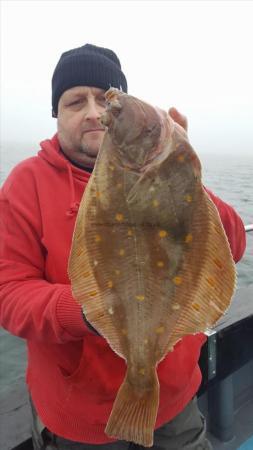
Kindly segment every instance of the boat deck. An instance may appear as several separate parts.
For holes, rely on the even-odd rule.
[[[218,439],[212,434],[208,432],[208,437],[211,442],[213,446],[214,450],[253,450],[253,397],[235,412],[234,419],[234,437],[227,442],[223,442]]]

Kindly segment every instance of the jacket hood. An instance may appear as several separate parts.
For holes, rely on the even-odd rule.
[[[38,153],[38,156],[43,159],[48,163],[53,166],[60,172],[67,172],[68,174],[70,189],[70,203],[69,210],[65,213],[71,216],[77,212],[79,207],[79,203],[76,199],[75,190],[75,180],[79,180],[85,184],[87,184],[89,180],[91,174],[83,169],[81,169],[73,165],[69,160],[65,158],[61,151],[58,139],[57,134],[55,134],[52,139],[45,140],[40,143],[41,149]]]
[[[77,178],[87,183],[90,177],[90,173],[73,165],[67,158],[65,158],[60,149],[60,145],[59,143],[57,134],[55,134],[52,139],[45,140],[40,143],[41,149],[38,153],[38,156],[45,160],[56,168],[61,171],[68,171],[70,167],[74,178]]]

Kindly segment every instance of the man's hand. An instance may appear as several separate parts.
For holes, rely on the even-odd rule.
[[[174,121],[184,128],[184,129],[187,133],[188,128],[188,124],[186,116],[182,115],[175,107],[171,107],[169,110],[169,114]]]

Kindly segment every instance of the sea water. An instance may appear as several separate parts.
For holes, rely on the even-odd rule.
[[[235,211],[239,214],[245,225],[249,224],[253,224],[253,152],[252,155],[203,155],[201,160],[203,171],[203,181],[206,186],[224,201],[234,207]],[[253,283],[253,231],[247,233],[246,237],[247,245],[246,250],[240,262],[237,263],[237,287],[246,286]]]

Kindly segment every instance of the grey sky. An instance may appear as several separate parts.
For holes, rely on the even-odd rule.
[[[56,122],[51,117],[51,75],[62,52],[87,42],[110,47],[119,55],[123,69],[128,79],[129,92],[153,104],[166,109],[173,105],[188,116],[189,124],[189,135],[196,152],[252,153],[253,147],[253,62],[252,53],[253,31],[253,3],[249,1],[104,1],[8,1],[1,1],[1,147],[3,152],[13,151],[13,143],[17,152],[22,148],[23,156],[31,156],[40,141],[53,135],[56,129]],[[24,154],[24,145],[27,149]]]

